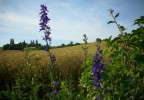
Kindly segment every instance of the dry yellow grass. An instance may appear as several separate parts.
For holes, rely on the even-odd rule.
[[[84,57],[84,52],[82,48],[83,46],[84,48],[84,43],[83,45],[73,46],[72,47],[58,48],[52,49],[51,52],[55,55],[57,60],[56,61],[58,67],[61,72],[64,73],[75,72],[76,70],[80,70],[82,63],[83,65]],[[24,66],[26,63],[27,62],[25,58],[25,52],[23,51],[16,51],[13,50],[9,51],[0,51],[0,65],[5,65],[10,67],[13,68],[20,66]],[[38,50],[36,51],[30,51],[30,54],[28,55],[31,55],[30,61],[29,61],[32,65],[34,67],[37,69],[44,67],[46,68],[50,61],[48,54],[46,51]],[[97,49],[96,48],[96,43],[89,43],[88,45],[87,43],[88,49],[88,54],[89,56],[93,56]],[[102,42],[100,45],[103,50],[105,47],[105,42]]]

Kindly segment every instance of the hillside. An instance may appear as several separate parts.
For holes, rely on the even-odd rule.
[[[58,65],[64,68],[65,67],[69,66],[74,68],[79,67],[81,66],[84,60],[84,52],[82,48],[83,46],[84,48],[84,43],[83,45],[79,45],[75,46],[60,48],[55,48],[51,50],[52,54],[54,54],[56,56],[57,62]],[[25,58],[26,54],[26,52],[25,51],[13,50],[4,50],[6,51],[1,51],[0,54],[0,65],[5,64],[9,66],[14,67],[21,64],[25,64],[26,60]],[[33,50],[35,51],[30,51],[28,55],[32,56],[30,58],[30,62],[34,65],[32,66],[40,67],[44,66],[49,63],[49,57],[47,52],[43,50]],[[96,48],[96,43],[89,43],[88,45],[87,43],[88,50],[88,54],[89,56],[93,56],[97,49]],[[105,48],[105,42],[102,42],[100,45],[102,49]]]
[[[70,56],[72,54],[81,55],[82,56],[84,52],[82,48],[83,46],[84,48],[84,44],[79,45],[60,48],[57,48],[51,49],[51,52],[57,56],[61,56],[65,55]],[[1,57],[3,55],[16,55],[14,56],[21,54],[23,55],[25,52],[24,51],[16,50],[5,50],[3,51],[0,52]],[[89,55],[93,55],[96,51],[97,50],[96,47],[96,43],[95,42],[93,43],[89,43],[85,45],[88,47],[88,53]],[[46,53],[44,50],[32,50],[29,52],[33,55],[42,55]],[[103,41],[100,45],[103,50],[105,47],[105,42]]]

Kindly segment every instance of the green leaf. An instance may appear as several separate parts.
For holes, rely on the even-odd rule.
[[[119,16],[119,14],[118,12],[115,16],[115,18]]]
[[[109,42],[113,41],[112,40],[112,34],[108,39]]]
[[[125,30],[124,26],[120,26],[121,31],[125,31],[126,29]]]
[[[112,40],[112,44],[113,43],[120,40],[120,37],[116,37]]]
[[[110,21],[106,24],[115,23],[115,21],[114,21]]]
[[[114,10],[112,9],[107,10],[112,14],[113,14]]]
[[[134,25],[138,25],[139,26],[144,24],[144,16],[139,17],[141,18],[135,20]]]
[[[102,56],[104,56],[110,52],[108,50],[104,50],[102,54],[104,55]]]
[[[116,43],[114,43],[113,45],[113,49],[114,47],[117,51],[119,49],[119,45]]]

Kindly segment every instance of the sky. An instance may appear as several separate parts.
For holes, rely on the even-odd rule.
[[[40,10],[40,5],[43,4],[46,6],[49,11],[48,15],[51,20],[49,21],[49,25],[51,29],[51,33],[52,43],[53,46],[70,43],[71,40],[75,43],[79,42],[80,43],[84,42],[83,41],[83,34],[87,34],[88,38],[88,42],[95,42],[96,38],[100,38],[103,39],[107,38],[112,35],[114,37],[116,37],[119,33],[119,32],[115,24],[107,24],[108,21],[112,20],[112,19],[108,11],[110,9],[114,9],[115,13],[120,13],[119,17],[117,19],[118,23],[126,27],[128,29],[125,31],[129,32],[137,26],[133,26],[134,20],[140,18],[140,16],[144,16],[144,0],[0,0],[0,47],[4,45],[5,44],[9,43],[9,42],[12,37],[15,41],[16,44],[25,40],[29,44],[31,40],[35,40],[37,39],[41,44],[45,44],[46,43],[42,40],[42,36],[45,34],[43,32],[39,32],[40,27],[39,26],[40,14],[39,16]]]

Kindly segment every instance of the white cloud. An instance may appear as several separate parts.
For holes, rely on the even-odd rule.
[[[107,33],[107,29],[109,28],[104,28],[102,23],[101,25],[100,22],[102,20],[97,21],[93,21],[93,23],[89,22],[90,23],[84,22],[77,20],[74,21],[69,19],[70,20],[66,19],[62,19],[60,20],[54,20],[50,22],[50,24],[52,31],[52,37],[57,40],[62,40],[77,41],[81,42],[83,38],[83,34],[87,34],[88,38],[89,36],[89,41],[93,42],[93,40],[94,42],[96,38],[101,38],[101,37],[105,38],[102,36],[100,36]]]
[[[10,26],[8,25],[12,25],[14,27],[19,26],[17,27],[28,26],[35,26],[37,23],[38,19],[36,18],[30,17],[32,16],[19,15],[15,13],[10,12],[6,12],[4,13],[0,13],[0,17],[1,23]]]
[[[32,17],[30,16],[17,14],[12,12],[6,12],[4,13],[0,13],[0,36],[2,39],[1,38],[1,43],[5,44],[10,41],[9,40],[10,38],[14,38],[17,42],[22,42],[24,40],[29,40],[27,41],[31,40],[38,39],[40,35],[39,33],[38,35],[39,29],[38,24],[39,19],[37,18]],[[1,44],[0,44],[1,47],[3,45]]]

